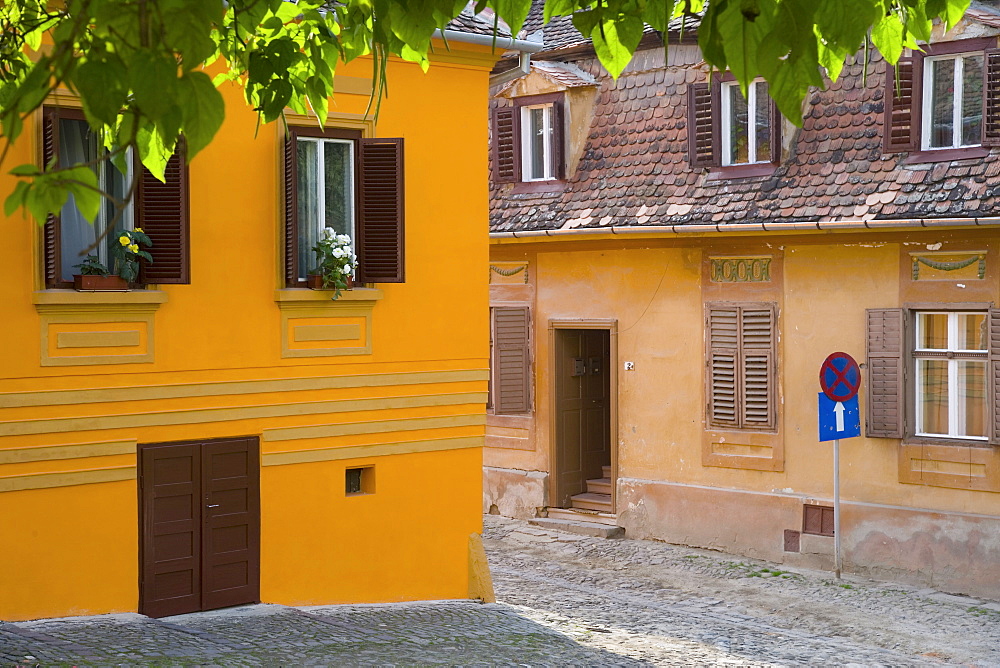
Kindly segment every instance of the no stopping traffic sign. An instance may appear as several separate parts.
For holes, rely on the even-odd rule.
[[[835,402],[843,402],[852,399],[857,395],[861,382],[861,373],[857,362],[848,354],[841,352],[836,352],[829,355],[823,363],[819,373],[820,386],[826,397]]]

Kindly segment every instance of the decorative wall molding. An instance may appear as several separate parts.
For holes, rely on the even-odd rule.
[[[529,280],[528,262],[492,262],[490,265],[490,284],[528,284]]]
[[[986,260],[987,250],[975,251],[943,252],[910,252],[912,267],[912,280],[983,280],[986,275]],[[922,266],[933,271],[920,270]],[[945,272],[950,275],[940,275]],[[962,272],[963,268],[969,271]]]
[[[772,256],[745,256],[743,257],[709,257],[711,282],[724,283],[771,282],[771,276],[770,269]]]

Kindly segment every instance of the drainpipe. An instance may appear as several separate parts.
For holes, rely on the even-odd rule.
[[[522,40],[509,37],[467,33],[450,30],[443,30],[437,29],[433,36],[453,41],[492,46],[506,50],[515,50],[519,52],[519,67],[489,78],[491,87],[503,84],[509,81],[522,77],[530,72],[530,54],[544,49],[544,43],[540,41]]]

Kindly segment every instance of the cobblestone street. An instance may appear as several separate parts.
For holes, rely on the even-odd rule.
[[[829,573],[788,570],[734,556],[644,541],[599,539],[539,529],[517,521],[487,515],[485,537],[499,603],[448,602],[302,608],[262,605],[154,620],[135,614],[0,624],[0,662],[4,665],[189,665],[557,665],[964,665],[1000,666],[1000,604],[900,585],[850,578],[837,582]]]

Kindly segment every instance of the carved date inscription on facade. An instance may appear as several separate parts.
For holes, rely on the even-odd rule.
[[[771,282],[770,267],[772,258],[765,256],[755,257],[710,257],[711,275],[711,281],[719,283],[762,282]]]

